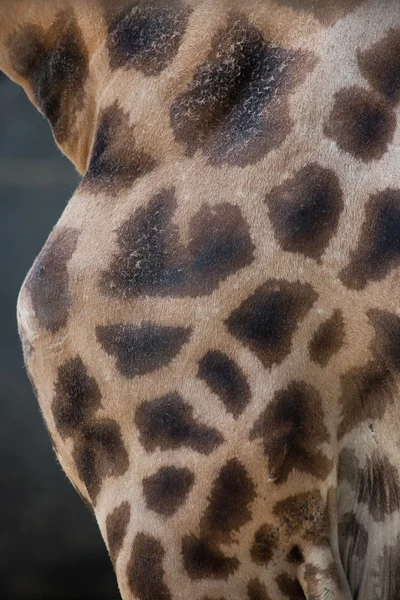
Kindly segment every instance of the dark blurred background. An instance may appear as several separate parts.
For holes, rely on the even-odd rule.
[[[120,600],[108,555],[93,517],[76,493],[57,463],[24,369],[15,316],[18,291],[28,270],[66,205],[78,182],[75,170],[56,148],[47,122],[35,111],[22,91],[0,74],[0,360],[0,455],[1,459],[0,496],[0,600]]]

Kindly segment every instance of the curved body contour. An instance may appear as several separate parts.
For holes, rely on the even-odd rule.
[[[112,558],[123,600],[275,600],[306,598],[316,600],[394,600],[400,596],[399,376],[400,372],[400,126],[400,9],[396,1],[368,0],[313,2],[306,0],[179,0],[120,3],[5,1],[0,18],[0,65],[28,94],[50,121],[58,144],[85,176],[29,274],[19,297],[18,315],[26,362],[58,457],[69,478],[93,509]]]

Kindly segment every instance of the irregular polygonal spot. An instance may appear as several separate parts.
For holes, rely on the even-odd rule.
[[[52,409],[56,427],[60,435],[64,438],[76,435],[80,429],[92,416],[101,406],[101,394],[95,379],[89,376],[86,368],[81,358],[78,356],[66,362],[66,363],[58,369],[58,380],[55,385],[55,396],[52,403]]]
[[[124,502],[106,517],[106,525],[107,541],[111,559],[115,567],[118,556],[122,548],[130,520],[131,510],[128,502]]]
[[[339,222],[339,218],[344,206],[342,194],[338,177],[333,171],[321,167],[313,162],[297,172],[294,177],[276,188],[267,196],[266,200],[269,210],[269,214],[277,240],[285,251],[299,253],[318,260],[327,248],[330,240],[335,233]]]
[[[201,520],[200,527],[200,538],[193,535],[185,536],[182,543],[182,549],[185,567],[191,578],[196,579],[212,578],[217,579],[226,579],[239,567],[239,561],[234,557],[226,557],[219,548],[221,544],[227,544],[233,541],[232,534],[240,529],[247,522],[251,519],[250,505],[255,497],[255,487],[244,466],[236,459],[232,459],[223,467],[214,483],[209,500],[209,504]]]
[[[184,345],[189,341],[191,334],[191,329],[180,327],[172,327],[156,325],[152,323],[143,322],[140,326],[127,325],[123,324],[97,327],[96,332],[97,338],[106,352],[117,359],[116,365],[121,374],[128,378],[149,373],[168,365],[179,353]]]
[[[198,377],[207,383],[212,392],[219,396],[225,406],[227,411],[237,418],[242,414],[250,400],[250,389],[246,379],[242,371],[236,363],[223,353],[218,351],[209,351],[199,363]]]
[[[86,80],[89,74],[89,54],[76,18],[74,11],[70,8],[58,13],[52,26],[47,30],[39,26],[31,25],[23,26],[9,38],[8,43],[10,55],[14,68],[19,75],[30,83],[35,100],[39,108],[51,123],[55,136],[60,144],[65,142],[72,129],[76,119],[76,115],[81,111],[85,98],[84,88]]]
[[[127,578],[130,589],[135,598],[139,600],[171,600],[172,597],[167,586],[164,581],[164,572],[163,563],[165,551],[160,541],[143,533],[139,533],[136,537],[133,544],[131,556],[127,568]]]
[[[361,560],[364,560],[366,556],[368,547],[368,533],[362,524],[361,524],[353,513],[346,513],[341,518],[339,524],[339,542],[341,550],[341,556],[343,556],[345,549],[349,547],[348,552],[350,556],[354,555]]]
[[[282,143],[290,132],[292,123],[289,113],[288,98],[294,88],[304,80],[306,75],[314,66],[314,60],[304,52],[285,49],[266,41],[259,30],[238,13],[229,16],[227,28],[216,33],[207,61],[200,66],[188,88],[171,105],[171,119],[177,141],[185,145],[190,155],[200,148],[208,155],[212,163],[218,166],[227,163],[243,167],[256,162]]]
[[[136,180],[152,171],[157,165],[157,161],[142,149],[136,147],[134,127],[130,126],[129,114],[125,113],[116,103],[103,110],[98,121],[95,139],[88,169],[81,183],[81,189],[90,192],[106,192],[114,195],[132,186]]]
[[[386,365],[391,370],[396,373],[400,373],[400,317],[388,311],[378,310],[370,310],[367,314],[375,329],[375,339],[372,347],[376,360],[382,364]]]
[[[270,597],[267,592],[266,586],[257,579],[252,579],[249,583],[247,587],[248,600],[270,600]]]
[[[76,439],[72,456],[75,462],[80,478],[84,482],[91,500],[95,504],[104,478],[123,476],[129,468],[129,457],[123,442],[120,428],[116,421],[109,419],[97,419],[82,426],[79,435]]]
[[[192,579],[223,579],[227,580],[229,576],[235,572],[239,566],[239,560],[235,557],[226,557],[221,550],[210,542],[191,536],[184,536],[182,543],[182,548],[183,560],[186,571]]]
[[[110,64],[112,69],[123,68],[134,68],[142,72],[147,76],[159,75],[164,69],[168,67],[178,52],[186,30],[191,10],[180,0],[170,0],[166,2],[156,3],[146,0],[135,4],[133,8],[131,4],[111,16],[109,27],[108,49],[110,56]]]
[[[313,491],[291,496],[275,504],[273,512],[281,520],[281,527],[287,536],[296,536],[301,535],[304,539],[312,542],[316,544],[328,545],[330,537],[329,524],[324,502],[318,489]]]
[[[290,577],[286,574],[281,574],[275,579],[281,592],[285,597],[291,600],[306,600],[306,597],[298,581]]]
[[[370,92],[362,88],[353,87],[340,90],[335,96],[335,103],[331,115],[324,128],[325,135],[334,140],[340,148],[353,156],[366,162],[381,159],[388,150],[388,146],[392,142],[397,122],[395,113],[388,102],[375,92]]]
[[[248,224],[244,220],[238,207],[226,203],[210,207],[204,204],[191,220],[189,227],[189,242],[186,246],[179,241],[179,232],[172,220],[177,207],[177,203],[174,190],[164,190],[151,199],[146,208],[139,208],[131,218],[122,225],[118,231],[118,244],[120,251],[116,254],[109,270],[103,274],[101,285],[104,292],[113,296],[128,298],[134,298],[140,296],[198,296],[211,294],[224,279],[252,263],[254,247],[251,241]]]
[[[129,458],[123,442],[119,425],[111,419],[99,419],[94,415],[101,406],[101,394],[96,381],[87,374],[87,369],[79,356],[68,361],[59,368],[52,408],[56,427],[63,438],[70,437],[75,441],[72,454],[79,476],[85,485],[92,504],[95,505],[104,478],[123,475],[129,467]]]
[[[400,103],[400,28],[395,29],[391,29],[383,39],[364,52],[358,51],[358,62],[361,72],[375,90],[380,93],[389,101],[394,104]]]
[[[251,559],[257,564],[265,566],[272,560],[274,553],[278,546],[279,537],[277,528],[265,523],[255,534],[254,541],[251,548]]]
[[[311,13],[323,24],[327,26],[331,26],[338,20],[346,16],[355,10],[359,6],[366,0],[282,0],[274,0],[279,4],[301,11],[306,11]]]
[[[392,372],[384,365],[370,361],[365,367],[356,367],[349,370],[346,374],[341,377],[341,392],[340,403],[342,407],[342,413],[343,417],[338,429],[339,439],[365,421],[374,421],[383,417],[388,406],[394,402],[395,383]]]
[[[331,470],[334,463],[322,452],[318,449],[318,445],[329,441],[329,434],[324,422],[324,412],[322,406],[322,400],[317,390],[311,386],[301,381],[291,383],[288,388],[277,392],[272,400],[256,422],[250,434],[250,440],[263,438],[264,452],[268,460],[268,475],[270,479],[278,483],[286,482],[291,472],[295,470],[310,474],[324,480]]]
[[[292,343],[292,337],[299,323],[307,314],[319,296],[309,284],[291,283],[286,281],[270,280],[259,288],[233,312],[226,322],[229,332],[256,354],[265,367],[270,367],[274,364],[280,364],[291,351]]]
[[[323,367],[326,366],[333,356],[338,353],[344,344],[345,334],[343,314],[341,310],[338,309],[334,311],[333,315],[318,328],[314,334],[309,346],[310,357],[312,361]]]
[[[221,433],[214,429],[203,425],[194,418],[192,406],[184,402],[182,398],[175,392],[155,400],[143,402],[139,407],[135,416],[135,423],[140,434],[140,440],[145,449],[150,453],[159,447],[162,451],[187,447],[197,452],[208,455],[224,442]]]
[[[69,278],[67,266],[75,251],[80,233],[74,229],[62,229],[49,239],[44,248],[36,260],[30,272],[25,285],[30,295],[34,311],[41,327],[48,329],[51,333],[55,334],[67,324],[71,298],[69,287]]]
[[[184,503],[194,483],[195,478],[193,473],[188,468],[178,468],[171,466],[161,468],[156,474],[143,480],[143,490],[147,508],[167,517],[172,516]]]
[[[388,189],[371,197],[366,207],[365,219],[357,250],[352,253],[350,262],[340,275],[342,281],[349,288],[358,290],[363,289],[372,281],[380,281],[394,269],[400,267],[400,190],[394,189]]]
[[[303,554],[301,550],[298,545],[295,545],[289,552],[287,556],[287,561],[292,564],[299,565],[303,563],[305,559]]]
[[[255,498],[255,487],[244,466],[236,459],[232,459],[222,468],[213,486],[209,499],[209,503],[201,522],[202,537],[210,540],[214,544],[218,545],[232,542],[232,534],[239,531],[241,527],[251,519],[250,505]]]

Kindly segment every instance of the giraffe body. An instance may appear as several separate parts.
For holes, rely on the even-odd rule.
[[[286,598],[316,600],[393,600],[399,596],[400,527],[399,375],[400,371],[400,169],[398,160],[400,83],[400,9],[394,0],[309,2],[305,0],[198,1],[138,2],[122,5],[40,2],[41,10],[24,0],[23,18],[13,2],[5,5],[0,64],[29,94],[51,123],[58,143],[83,173],[83,180],[24,283],[18,305],[19,324],[27,367],[60,463],[81,495],[92,507],[109,550],[124,600],[280,600]]]

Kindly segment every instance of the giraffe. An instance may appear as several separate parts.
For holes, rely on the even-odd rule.
[[[396,0],[153,0],[117,1],[3,0],[0,22],[0,65],[50,121],[56,142],[84,177],[23,284],[18,303],[18,320],[26,366],[58,458],[69,479],[93,511],[113,562],[122,598],[142,600],[394,600],[400,597],[400,452],[399,448],[400,304],[400,169],[398,160],[400,85],[400,8]]]

